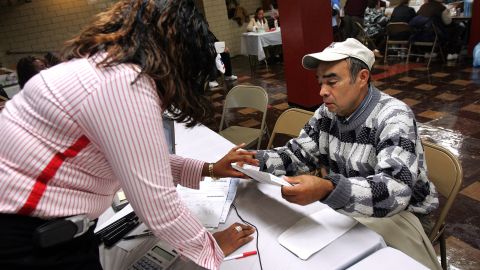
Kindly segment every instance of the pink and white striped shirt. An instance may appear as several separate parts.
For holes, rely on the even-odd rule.
[[[114,194],[121,186],[138,216],[153,230],[155,235],[169,242],[183,254],[205,268],[218,269],[224,254],[212,236],[189,211],[176,194],[175,183],[194,188],[198,187],[204,162],[173,155],[169,155],[162,125],[161,103],[152,80],[145,75],[132,84],[138,73],[138,66],[124,64],[108,68],[97,68],[94,58],[72,60],[43,71],[28,82],[22,91],[7,103],[0,116],[0,213],[15,213],[45,218],[50,218],[86,214],[92,219],[96,218],[110,206]]]

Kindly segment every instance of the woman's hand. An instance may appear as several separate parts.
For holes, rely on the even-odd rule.
[[[231,149],[231,150],[222,158],[214,164],[213,169],[213,175],[220,178],[223,177],[227,177],[248,178],[244,174],[232,168],[231,163],[241,162],[243,164],[248,164],[252,165],[257,166],[259,165],[259,161],[254,158],[256,153],[255,151],[249,151],[241,149],[245,144],[241,144]]]
[[[213,232],[213,236],[220,247],[224,253],[224,256],[227,256],[240,247],[249,242],[254,238],[250,235],[254,233],[255,229],[251,226],[238,223],[234,223],[225,230],[214,233]]]

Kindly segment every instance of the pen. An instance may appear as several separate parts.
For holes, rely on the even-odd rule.
[[[123,240],[127,240],[134,239],[138,238],[151,236],[154,235],[153,232],[149,231],[146,232],[134,235],[127,236],[123,237]]]
[[[224,261],[226,261],[230,260],[243,258],[253,255],[257,254],[257,253],[256,249],[255,251],[244,252],[244,253],[232,255],[224,258]]]

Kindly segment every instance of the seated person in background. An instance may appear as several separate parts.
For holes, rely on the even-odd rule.
[[[46,67],[45,63],[41,59],[31,56],[27,56],[20,59],[17,64],[17,72],[18,82],[21,89],[23,89],[23,88],[27,81],[41,71],[41,70],[46,69]]]
[[[272,149],[257,151],[256,156],[260,163],[260,170],[277,175],[288,175],[284,178],[294,186],[282,186],[282,195],[287,201],[301,205],[305,205],[319,201],[342,213],[353,217],[382,236],[388,245],[395,247],[425,265],[430,269],[441,269],[436,257],[435,252],[418,219],[413,213],[427,214],[439,206],[434,185],[427,178],[423,149],[414,115],[409,106],[397,99],[381,92],[371,82],[371,70],[375,60],[373,53],[356,39],[350,38],[343,42],[333,43],[322,52],[304,56],[302,62],[305,69],[316,70],[320,91],[324,102],[305,126],[298,137],[291,140],[285,146]],[[321,170],[321,176],[313,176],[306,173],[317,170]]]
[[[390,22],[402,22],[409,23],[412,18],[416,16],[416,12],[413,8],[408,6],[409,0],[402,0],[399,4],[399,5],[394,8],[392,14],[390,18]]]
[[[224,68],[224,79],[226,80],[230,80],[232,81],[237,80],[237,76],[233,75],[232,72],[232,67],[229,50],[226,46],[225,47],[224,51],[220,53],[221,61],[223,62]],[[209,87],[212,88],[219,86],[218,82],[216,80],[218,73],[219,69],[218,69],[215,64],[210,74]],[[210,35],[213,42],[217,42],[219,41],[215,35],[210,31]]]
[[[270,29],[267,21],[265,17],[264,16],[264,12],[263,8],[260,7],[256,9],[254,18],[251,19],[247,27],[247,31],[252,32],[266,32]]]
[[[408,24],[411,20],[413,18],[416,16],[416,12],[413,8],[408,6],[409,0],[402,0],[399,5],[395,7],[390,18],[390,22],[403,22]],[[407,31],[408,32],[404,32],[396,33],[389,36],[393,40],[404,40],[408,39],[411,34],[411,32]]]
[[[61,63],[61,59],[60,58],[56,53],[52,52],[47,52],[44,57],[46,64],[47,67],[49,68],[58,64]]]
[[[376,57],[383,57],[380,52],[378,48],[383,49],[385,40],[385,27],[388,23],[388,19],[385,15],[383,11],[380,7],[380,2],[377,0],[368,0],[367,9],[366,7],[364,18],[364,29],[367,36],[374,42],[369,42],[369,46],[373,51]]]
[[[222,61],[225,68],[224,79],[224,80],[231,81],[237,80],[237,76],[232,74],[232,67],[229,50],[228,47],[225,47],[225,51],[222,53],[220,53],[221,61]],[[216,79],[218,75],[218,71],[217,67],[214,67],[210,75],[209,87],[212,88],[219,86],[219,84],[216,80]],[[214,39],[218,41],[216,38]]]
[[[439,37],[447,51],[447,60],[454,60],[458,58],[462,44],[461,36],[464,34],[465,28],[458,24],[453,22],[448,9],[442,4],[443,0],[427,0],[420,8],[417,13],[417,16],[428,18],[430,22],[434,23],[437,28],[439,35]]]
[[[249,22],[249,17],[248,13],[245,8],[239,5],[239,3],[235,0],[226,0],[227,12],[228,18],[236,21],[240,27],[241,26],[242,26],[245,21],[245,23]]]

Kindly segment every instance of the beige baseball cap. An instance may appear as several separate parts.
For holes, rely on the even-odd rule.
[[[375,61],[375,57],[373,52],[356,39],[352,38],[349,38],[342,42],[333,42],[321,52],[310,54],[305,55],[302,60],[302,64],[304,68],[309,70],[316,69],[320,62],[328,62],[341,60],[346,58],[351,57],[358,59],[365,63],[371,71],[373,65]]]

